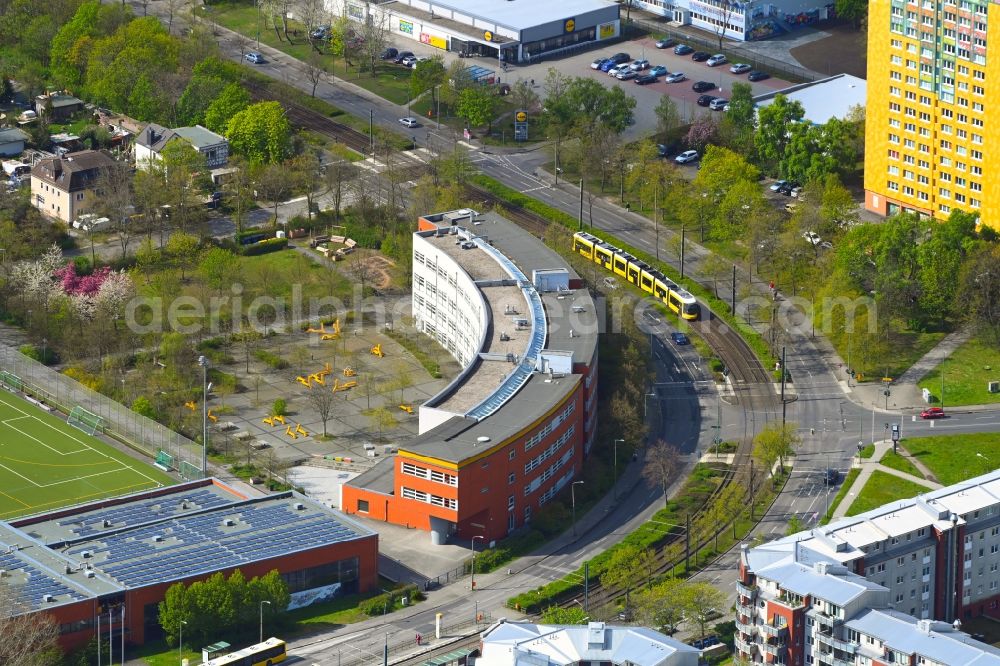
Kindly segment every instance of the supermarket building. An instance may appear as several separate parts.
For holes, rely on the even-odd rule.
[[[340,506],[347,513],[429,531],[433,545],[444,543],[452,534],[464,539],[481,536],[489,543],[531,522],[531,516],[577,478],[594,439],[596,423],[598,315],[589,292],[564,260],[533,236],[496,214],[462,210],[421,217],[413,241],[413,313],[417,328],[436,341],[464,366],[462,372],[443,390],[419,408],[419,436],[399,447],[398,453],[342,486]]]
[[[556,2],[537,2],[533,0],[392,0],[381,2],[366,2],[362,0],[326,0],[332,13],[345,15],[355,21],[373,20],[385,24],[392,37],[417,41],[445,51],[470,53],[509,62],[530,62],[534,59],[557,55],[578,49],[597,42],[613,39],[620,35],[619,4],[606,0],[560,0]],[[404,45],[395,43],[403,51]]]

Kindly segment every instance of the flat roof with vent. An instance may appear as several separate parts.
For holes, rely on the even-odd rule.
[[[291,491],[249,499],[215,479],[207,479],[179,485],[0,524],[0,569],[5,569],[4,580],[36,608],[176,580],[331,545],[375,536],[374,532],[320,504]]]

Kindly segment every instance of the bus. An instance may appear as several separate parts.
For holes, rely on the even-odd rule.
[[[261,643],[247,647],[232,653],[206,661],[202,666],[272,666],[281,662],[287,658],[286,645],[282,640],[272,637]]]

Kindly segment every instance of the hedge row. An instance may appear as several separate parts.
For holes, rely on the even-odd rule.
[[[644,251],[627,244],[611,234],[591,227],[587,232],[632,254],[650,265],[659,267],[665,275],[675,282],[683,286],[700,300],[710,305],[713,314],[726,322],[741,335],[757,356],[769,367],[774,367],[776,361],[766,343],[757,331],[729,312],[730,305],[718,298],[708,289],[690,279],[681,280],[678,270],[668,264],[657,261],[655,257]],[[579,228],[579,219],[510,188],[485,175],[478,174],[470,177],[471,181],[495,195],[499,196],[514,204],[564,226],[573,231]]]
[[[266,240],[261,241],[244,246],[240,250],[242,255],[247,256],[255,256],[286,249],[289,241],[285,238],[271,238]]]
[[[414,584],[410,584],[405,586],[367,599],[359,603],[358,609],[366,615],[371,616],[378,616],[396,607],[397,604],[402,605],[401,598],[407,598],[409,603],[413,603],[421,600],[425,597],[418,587]]]

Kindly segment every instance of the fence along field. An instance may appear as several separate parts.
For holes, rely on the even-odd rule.
[[[73,427],[55,415],[5,390],[0,390],[0,520],[6,520],[55,508],[172,484],[173,480],[159,470],[136,461],[84,432],[91,429],[85,424],[80,427]]]

